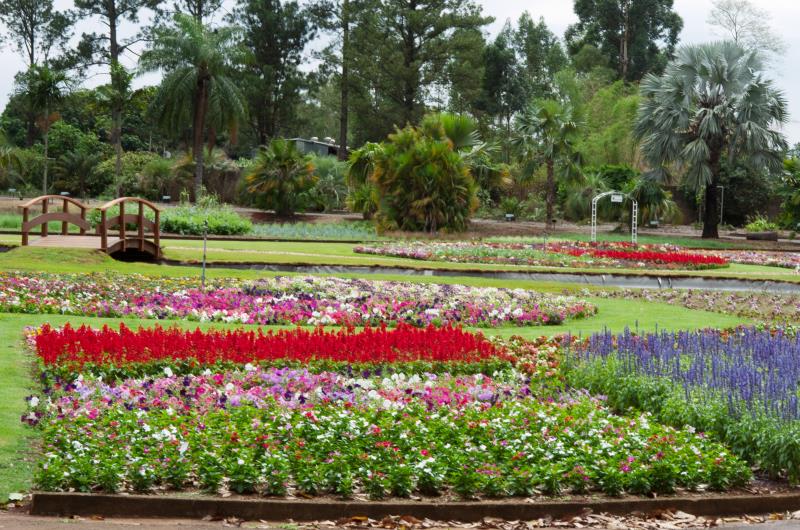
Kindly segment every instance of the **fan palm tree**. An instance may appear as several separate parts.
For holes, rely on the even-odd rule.
[[[228,130],[234,137],[244,114],[244,97],[231,75],[231,64],[240,51],[236,42],[237,30],[231,27],[211,28],[186,15],[178,14],[174,17],[175,27],[163,27],[155,30],[153,45],[140,56],[139,65],[142,72],[163,70],[165,75],[153,104],[160,124],[172,132],[182,131],[191,122],[192,136],[192,151],[195,161],[194,184],[194,195],[196,200],[203,185],[204,163],[204,144],[207,140],[211,148],[215,142],[216,133]]]
[[[748,160],[752,165],[779,170],[787,143],[778,128],[787,121],[787,105],[783,94],[762,74],[763,66],[757,52],[745,50],[733,42],[719,42],[709,44],[686,46],[680,48],[661,76],[647,75],[641,83],[642,98],[634,130],[646,160],[652,168],[651,176],[660,180],[670,179],[668,167],[675,167],[681,172],[686,183],[697,191],[705,190],[703,238],[717,238],[719,217],[717,195],[722,157]]]
[[[278,216],[291,216],[297,207],[300,194],[309,190],[314,184],[316,179],[314,175],[315,169],[309,158],[300,153],[294,141],[282,139],[273,139],[267,147],[261,149],[255,159],[253,164],[245,176],[249,192],[261,195],[267,208],[273,209]]]
[[[556,100],[547,99],[537,101],[523,112],[517,119],[517,135],[511,142],[518,149],[523,160],[535,160],[543,162],[546,167],[546,208],[547,222],[550,227],[554,221],[554,211],[557,191],[556,174],[568,180],[579,179],[582,159],[577,143],[580,137],[581,123],[571,106]]]

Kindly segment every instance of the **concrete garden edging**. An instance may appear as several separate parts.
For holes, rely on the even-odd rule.
[[[587,512],[617,515],[662,513],[667,510],[681,511],[698,516],[727,516],[795,511],[800,509],[800,493],[783,493],[771,495],[717,495],[646,498],[599,499],[531,502],[522,500],[451,502],[380,501],[292,500],[258,498],[252,499],[236,499],[205,496],[118,495],[81,493],[62,493],[36,492],[33,496],[30,515],[65,516],[141,517],[168,518],[238,517],[247,520],[280,520],[309,521],[334,520],[344,517],[363,516],[378,520],[391,515],[408,515],[421,519],[472,522],[492,517],[508,520],[533,520],[546,517],[561,518],[581,515]]]

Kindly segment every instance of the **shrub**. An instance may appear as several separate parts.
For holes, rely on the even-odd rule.
[[[315,168],[309,157],[302,155],[294,142],[283,139],[274,139],[268,147],[261,149],[245,176],[248,191],[252,194],[259,194],[256,202],[259,206],[274,210],[277,215],[290,216],[302,206],[303,194],[311,190],[317,181],[314,172]]]
[[[754,217],[746,224],[745,229],[748,232],[762,232],[775,231],[779,228],[777,224],[773,222],[771,222],[762,215],[758,215]]]
[[[111,157],[99,163],[96,168],[96,175],[101,182],[106,183],[105,195],[116,197],[119,191],[120,196],[136,196],[151,199],[157,199],[157,190],[148,187],[148,180],[143,175],[144,168],[154,161],[162,158],[158,155],[150,152],[125,152],[121,159],[122,164],[120,177],[115,179],[115,157]]]
[[[347,171],[347,163],[339,160],[332,156],[315,156],[311,158],[311,163],[315,169],[316,181],[311,189],[305,193],[302,201],[306,209],[327,212],[344,209],[345,201],[347,194],[347,187],[345,181],[345,175]]]
[[[465,230],[470,216],[478,206],[477,187],[466,163],[446,134],[439,116],[434,115],[426,118],[420,127],[409,126],[390,135],[382,150],[378,153],[372,178],[377,188],[379,196],[378,218],[383,227],[415,231],[436,232],[440,230],[457,232]]]

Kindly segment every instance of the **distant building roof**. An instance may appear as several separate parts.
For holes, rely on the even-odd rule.
[[[331,155],[335,156],[338,152],[339,147],[333,139],[328,138],[321,140],[313,136],[311,139],[297,138],[291,138],[290,141],[294,141],[300,151],[306,154],[313,153],[320,155]]]

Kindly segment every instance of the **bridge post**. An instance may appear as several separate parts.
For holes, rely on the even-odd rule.
[[[144,252],[144,203],[139,202],[138,207],[138,248],[140,252]]]
[[[29,235],[29,229],[25,226],[29,220],[29,209],[26,205],[23,209],[22,232],[22,243],[21,241],[22,246],[27,246],[29,242],[28,233]]]
[[[82,206],[80,216],[81,220],[86,221],[86,208]],[[80,227],[80,235],[85,235],[86,231],[85,227]]]
[[[125,220],[125,202],[123,201],[119,203],[119,218],[120,222],[119,231],[119,237],[121,241],[121,249],[123,253],[127,250],[125,230],[126,229]]]
[[[154,232],[153,236],[156,253],[156,259],[160,258],[160,210],[156,209],[154,216]]]
[[[61,235],[68,235],[68,222],[66,221],[62,221],[62,224]],[[65,198],[62,202],[62,212],[64,213],[68,213],[68,202]]]
[[[101,209],[101,221],[100,225],[101,245],[101,249],[103,252],[107,252],[107,228],[106,224],[107,214],[105,209]]]
[[[48,223],[46,222],[42,224],[41,233],[41,237],[43,238],[48,236]],[[48,213],[49,204],[49,200],[47,198],[43,198],[42,214]]]

